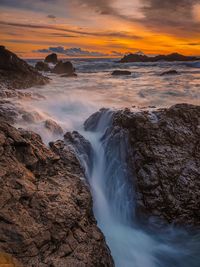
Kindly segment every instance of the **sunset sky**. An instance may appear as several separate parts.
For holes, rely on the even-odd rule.
[[[105,56],[121,57],[124,53],[141,51],[147,54],[165,54],[173,52],[179,52],[188,55],[200,55],[200,0],[0,0],[0,34],[1,44],[23,57],[33,58],[42,57],[52,51],[59,53],[61,56],[107,57]]]

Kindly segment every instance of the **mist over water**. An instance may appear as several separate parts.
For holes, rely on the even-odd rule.
[[[34,100],[26,100],[12,99],[16,104],[32,114],[36,113],[38,119],[32,124],[19,120],[17,126],[33,130],[40,134],[46,143],[63,137],[48,132],[42,123],[44,119],[51,119],[55,121],[63,128],[64,132],[68,131],[77,130],[91,143],[93,150],[93,161],[89,169],[87,177],[90,185],[94,203],[94,213],[99,226],[103,232],[117,267],[200,267],[200,258],[199,254],[200,242],[199,234],[189,234],[183,229],[178,229],[172,226],[152,230],[151,224],[144,226],[139,224],[134,213],[134,182],[134,178],[129,169],[127,158],[129,146],[126,131],[111,132],[110,127],[112,120],[112,110],[122,108],[136,106],[140,108],[149,106],[166,107],[179,103],[200,104],[200,70],[198,63],[171,63],[121,64],[115,63],[111,60],[104,60],[77,60],[73,62],[77,70],[78,78],[62,78],[50,73],[51,83],[43,87],[31,88],[30,92],[38,93],[45,97]],[[90,115],[103,107],[110,108],[110,110],[105,110],[93,130],[89,129],[84,130],[83,123]],[[112,77],[110,73],[115,69],[128,69],[133,72],[131,76]],[[175,69],[181,74],[174,76],[159,76],[162,72],[169,69]]]

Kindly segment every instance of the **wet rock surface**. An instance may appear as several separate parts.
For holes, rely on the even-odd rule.
[[[114,76],[127,75],[131,75],[131,72],[130,71],[116,70],[112,72],[113,77]]]
[[[47,83],[48,83],[49,79],[38,72],[36,69],[29,65],[23,60],[18,57],[13,53],[8,50],[3,46],[0,46],[0,83],[2,87],[9,89],[21,89],[28,88],[32,86],[43,85]]]
[[[162,73],[161,72],[161,76],[172,75],[178,75],[179,74],[178,71],[174,70],[170,70],[166,71]]]
[[[75,70],[72,63],[69,61],[64,62],[60,61],[56,64],[56,65],[52,71],[57,74],[62,74],[62,77],[72,77],[76,76],[75,71]]]
[[[200,226],[200,213],[199,209],[200,205],[200,106],[195,106],[187,104],[179,104],[167,109],[163,109],[151,111],[144,111],[132,112],[127,109],[123,111],[116,112],[114,115],[114,128],[119,127],[128,131],[132,154],[130,159],[134,178],[134,184],[136,192],[136,212],[142,218],[151,216],[163,219],[170,223]]]
[[[50,149],[45,146],[42,142],[40,136],[32,132],[16,129],[3,120],[0,123],[0,196],[0,250],[15,256],[24,266],[36,266],[41,267],[46,266],[56,267],[71,266],[75,267],[114,266],[110,253],[105,243],[104,237],[97,227],[92,211],[92,200],[87,186],[84,181],[84,175],[79,163],[74,154],[69,148],[64,141],[58,141],[50,144]]]

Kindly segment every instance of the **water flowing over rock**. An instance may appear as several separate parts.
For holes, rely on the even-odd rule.
[[[195,225],[200,226],[200,215],[199,211],[200,201],[200,181],[199,183],[200,174],[200,107],[187,104],[180,104],[167,109],[162,109],[150,112],[149,111],[133,112],[127,110],[116,112],[114,118],[114,132],[115,127],[119,127],[128,131],[129,135],[130,145],[134,155],[132,158],[132,169],[134,173],[137,198],[136,212],[142,216],[154,216],[166,220],[167,222],[185,225]]]
[[[103,235],[97,227],[92,211],[92,201],[88,188],[83,180],[84,175],[75,155],[63,141],[59,141],[50,144],[50,150],[43,144],[39,135],[25,130],[18,130],[1,120],[0,127],[0,163],[1,167],[0,172],[0,202],[1,206],[0,217],[0,250],[13,255],[25,266],[32,266],[43,267],[47,266],[56,267],[71,266],[75,267],[83,266],[88,267],[101,266],[109,267],[114,266],[109,250],[106,245]]]
[[[19,89],[24,88],[28,88],[32,86],[41,85],[48,83],[49,79],[38,72],[36,69],[29,65],[23,60],[18,57],[13,53],[8,50],[3,46],[0,46],[0,85],[4,86],[5,88],[12,89],[14,88]]]

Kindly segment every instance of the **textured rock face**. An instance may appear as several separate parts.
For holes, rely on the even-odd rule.
[[[186,56],[176,53],[171,53],[173,54],[165,55],[159,55],[154,57],[150,57],[145,55],[135,54],[129,54],[124,56],[120,61],[121,63],[136,62],[150,62],[167,61],[171,62],[176,61],[195,61],[200,59],[196,57]]]
[[[170,222],[174,222],[178,224],[184,224],[200,226],[200,214],[199,210],[200,204],[200,106],[196,106],[184,104],[180,104],[167,109],[160,110],[149,112],[145,111],[137,112],[132,112],[128,110],[120,111],[114,115],[114,130],[116,127],[128,130],[132,153],[131,164],[133,173],[135,178],[137,209],[138,215],[147,216],[152,215]]]
[[[45,58],[45,62],[50,63],[56,64],[58,61],[57,54],[53,53],[49,55]]]
[[[0,247],[1,251],[14,255],[24,266],[32,266],[43,267],[47,266],[56,267],[71,266],[76,267],[113,266],[113,262],[102,234],[97,227],[92,211],[92,202],[90,194],[87,187],[81,177],[84,177],[82,170],[73,152],[65,145],[64,141],[59,141],[50,144],[51,150],[44,146],[39,136],[34,133],[16,129],[5,122],[1,120],[0,125],[0,197]]]
[[[15,88],[16,89],[26,88],[37,85],[42,85],[46,84],[49,80],[48,78],[43,76],[34,68],[29,65],[23,60],[18,57],[13,53],[9,51],[2,46],[0,46],[0,84],[3,84],[6,88],[11,89]]]

